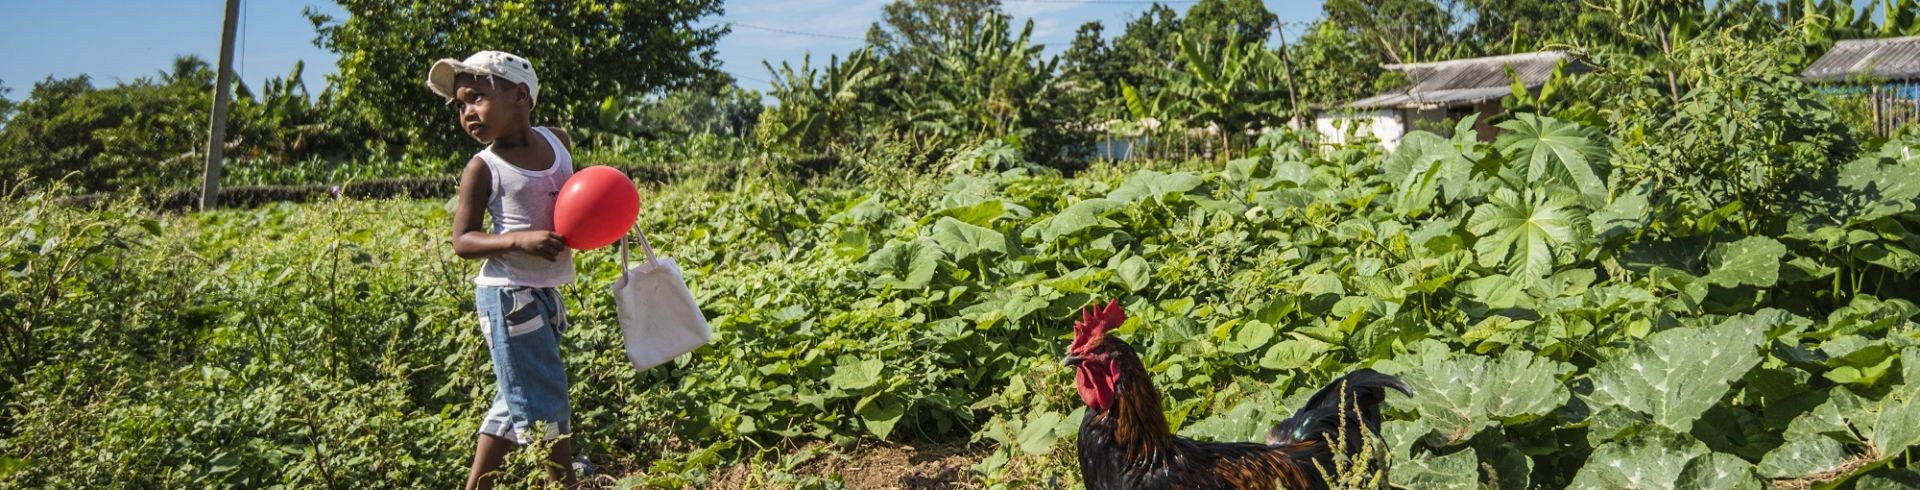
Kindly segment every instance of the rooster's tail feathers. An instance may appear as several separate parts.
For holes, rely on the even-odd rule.
[[[1370,433],[1378,434],[1381,421],[1379,405],[1385,400],[1386,389],[1390,388],[1411,396],[1411,388],[1399,378],[1363,368],[1333,381],[1310,397],[1306,404],[1292,417],[1282,422],[1270,431],[1268,441],[1269,445],[1286,445],[1315,440],[1322,441],[1334,430],[1349,430],[1348,437],[1356,437],[1362,423]],[[1343,418],[1342,408],[1349,410]]]

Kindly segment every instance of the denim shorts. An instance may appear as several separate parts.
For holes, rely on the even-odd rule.
[[[560,338],[567,325],[566,314],[556,288],[500,287],[477,287],[476,302],[481,330],[488,343],[498,390],[491,407],[481,425],[480,432],[526,444],[535,439],[551,440],[571,433],[568,382],[560,353]]]

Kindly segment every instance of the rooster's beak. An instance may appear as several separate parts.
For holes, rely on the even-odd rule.
[[[1080,364],[1083,360],[1085,359],[1077,355],[1073,355],[1069,354],[1063,358],[1063,364],[1067,366],[1076,366]]]

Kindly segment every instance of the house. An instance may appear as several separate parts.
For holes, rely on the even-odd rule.
[[[1511,94],[1515,75],[1530,90],[1537,90],[1546,83],[1560,63],[1567,63],[1564,74],[1583,73],[1586,69],[1561,50],[1528,53],[1424,63],[1384,65],[1386,69],[1403,72],[1413,84],[1408,87],[1319,111],[1315,118],[1315,128],[1328,144],[1339,144],[1370,137],[1378,140],[1389,149],[1394,148],[1402,136],[1414,130],[1452,131],[1452,123],[1469,114],[1481,114],[1476,129],[1481,140],[1491,141],[1496,129],[1485,122],[1502,111],[1501,98]]]
[[[1875,134],[1884,136],[1916,119],[1920,114],[1920,35],[1896,38],[1840,40],[1831,49],[1802,72],[1803,78],[1817,85],[1822,92],[1833,94],[1857,94],[1866,96]]]

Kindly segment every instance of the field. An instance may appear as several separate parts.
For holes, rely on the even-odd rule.
[[[1523,114],[1497,144],[1418,133],[1392,155],[1365,149],[1314,150],[1286,137],[1264,138],[1255,155],[1234,161],[1104,163],[1070,177],[1036,167],[930,172],[882,170],[839,178],[748,162],[739,176],[645,185],[642,225],[661,252],[680,261],[717,334],[714,343],[669,365],[636,374],[622,357],[607,286],[618,272],[611,251],[578,254],[579,282],[563,290],[575,326],[566,334],[579,448],[600,467],[604,487],[838,488],[888,481],[995,488],[1078,488],[1072,443],[1082,411],[1060,359],[1075,312],[1096,299],[1118,298],[1134,317],[1117,333],[1141,348],[1181,435],[1251,441],[1325,380],[1365,365],[1405,377],[1417,395],[1391,398],[1385,435],[1395,456],[1392,482],[1411,488],[1904,488],[1920,482],[1912,457],[1920,434],[1920,347],[1915,288],[1920,161],[1905,158],[1901,139],[1804,187],[1771,227],[1765,215],[1721,209],[1674,219],[1662,181],[1594,180],[1607,151],[1597,132]],[[456,258],[448,245],[446,200],[334,200],[182,215],[142,211],[132,199],[90,210],[61,206],[43,194],[19,193],[0,203],[0,319],[8,432],[0,435],[0,487],[439,487],[462,478],[492,381],[470,300],[474,263]],[[535,485],[532,451],[510,460],[508,485]]]

